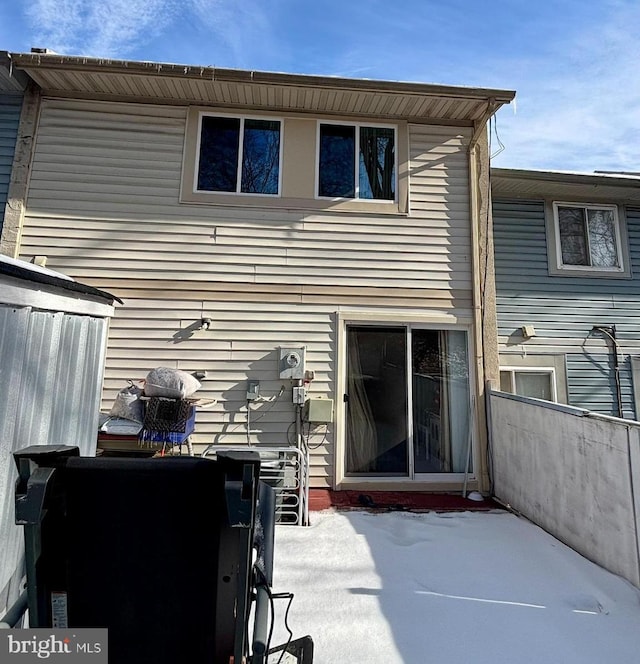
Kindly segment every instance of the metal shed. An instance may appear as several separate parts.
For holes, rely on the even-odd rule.
[[[0,612],[18,597],[22,573],[23,545],[21,532],[14,523],[13,491],[16,473],[11,453],[28,445],[71,444],[79,446],[83,455],[95,454],[97,425],[109,318],[113,315],[116,297],[51,270],[0,255]]]

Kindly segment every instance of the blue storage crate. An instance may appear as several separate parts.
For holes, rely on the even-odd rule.
[[[149,444],[163,445],[167,444],[172,445],[182,445],[193,432],[195,428],[196,407],[189,404],[189,412],[186,421],[182,420],[177,424],[176,428],[181,430],[172,431],[167,428],[171,425],[165,423],[162,429],[153,429],[143,428],[140,433],[139,437],[140,443]]]

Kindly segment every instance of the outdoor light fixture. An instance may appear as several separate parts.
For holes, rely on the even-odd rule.
[[[206,317],[202,317],[201,320],[200,330],[209,330],[211,325],[211,318]]]
[[[522,336],[526,339],[532,338],[536,336],[536,331],[534,326],[532,325],[523,325],[521,328]]]

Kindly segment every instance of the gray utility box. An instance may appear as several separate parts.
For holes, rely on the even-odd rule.
[[[321,424],[323,423],[327,424],[333,422],[333,399],[322,397],[314,397],[309,399],[305,402],[302,415],[303,421],[311,423]]]

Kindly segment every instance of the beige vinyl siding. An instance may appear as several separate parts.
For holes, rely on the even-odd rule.
[[[215,406],[197,413],[197,446],[212,442],[234,443],[246,441],[246,379],[261,380],[261,393],[268,398],[279,391],[276,355],[278,345],[306,345],[308,368],[317,373],[310,392],[336,398],[337,348],[336,312],[340,310],[471,316],[471,267],[467,154],[467,129],[410,125],[410,215],[386,215],[251,207],[249,198],[239,197],[237,206],[194,205],[178,203],[186,109],[177,107],[47,99],[43,101],[21,248],[21,256],[48,255],[48,266],[112,292],[126,301],[111,323],[103,404],[108,406],[126,378],[143,377],[150,368],[160,365],[208,371],[202,396],[219,399]],[[284,443],[293,417],[290,381],[285,381],[286,392],[279,401],[256,403],[255,442]],[[332,476],[335,424],[323,445],[312,454],[313,485],[329,486]],[[203,315],[213,319],[210,331],[189,332]]]

